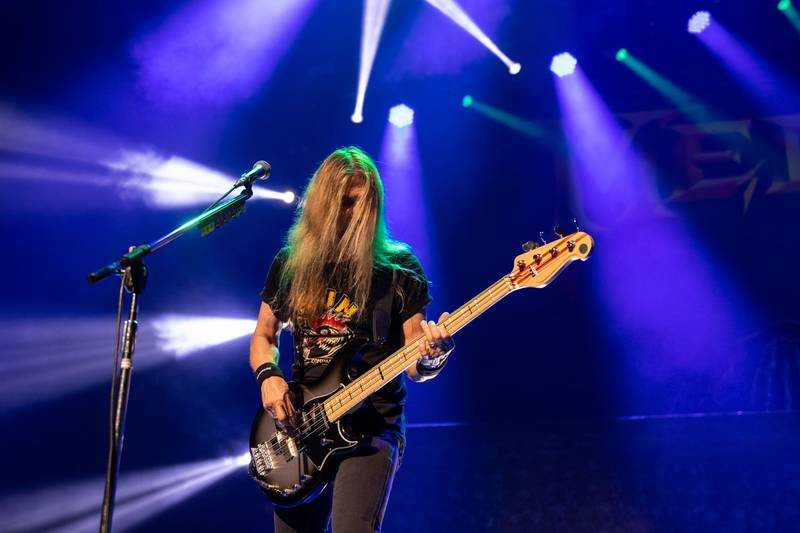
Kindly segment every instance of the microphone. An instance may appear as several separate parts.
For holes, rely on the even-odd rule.
[[[253,164],[252,169],[242,174],[240,178],[235,182],[234,187],[244,186],[248,187],[251,186],[254,181],[258,179],[265,180],[270,176],[271,168],[270,164],[265,161],[261,160]]]

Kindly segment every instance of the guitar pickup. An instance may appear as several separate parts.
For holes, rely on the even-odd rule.
[[[273,450],[282,457],[287,462],[289,462],[300,454],[293,438],[289,437],[284,432],[278,432],[274,438],[273,436]]]

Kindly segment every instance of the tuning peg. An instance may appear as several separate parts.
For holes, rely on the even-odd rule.
[[[522,248],[524,252],[528,252],[532,250],[537,248],[539,245],[536,243],[532,241],[526,241],[522,246]]]
[[[560,238],[563,238],[565,231],[560,225],[557,225],[553,227],[553,231],[555,235],[556,235]]]

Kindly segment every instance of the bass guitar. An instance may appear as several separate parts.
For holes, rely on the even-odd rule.
[[[419,359],[418,344],[420,337],[412,340],[371,368],[356,375],[350,365],[364,343],[342,347],[319,380],[312,385],[290,384],[298,406],[295,424],[290,428],[279,427],[262,407],[254,419],[250,436],[250,473],[274,505],[290,507],[310,501],[326,486],[337,461],[355,451],[361,443],[360,438],[348,433],[343,417],[358,408],[365,399],[398,376]],[[572,261],[587,259],[593,247],[593,239],[587,234],[580,231],[545,244],[526,243],[523,247],[526,252],[516,257],[512,271],[454,311],[443,323],[453,335],[512,291],[528,287],[540,288],[546,286]]]

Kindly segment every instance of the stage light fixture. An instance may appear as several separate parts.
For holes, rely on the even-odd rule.
[[[711,16],[709,12],[705,11],[698,11],[688,21],[687,29],[689,33],[700,34],[710,26],[711,22]]]
[[[409,107],[404,104],[400,104],[391,108],[389,114],[389,122],[398,128],[402,128],[410,125],[413,123],[414,111]]]
[[[782,0],[778,3],[777,8],[781,11],[785,11],[792,7],[792,3],[791,0]]]
[[[577,60],[572,55],[567,52],[563,52],[553,57],[549,69],[559,77],[564,77],[573,74],[577,65]]]
[[[469,108],[473,103],[473,97],[470,95],[465,95],[462,100],[462,104],[464,108]]]
[[[514,64],[509,65],[509,72],[511,75],[515,75],[519,73],[520,72],[522,67],[520,63],[515,62]]]
[[[620,62],[624,62],[627,58],[628,57],[628,53],[627,49],[623,48],[619,50],[618,50],[615,56],[616,60]]]

